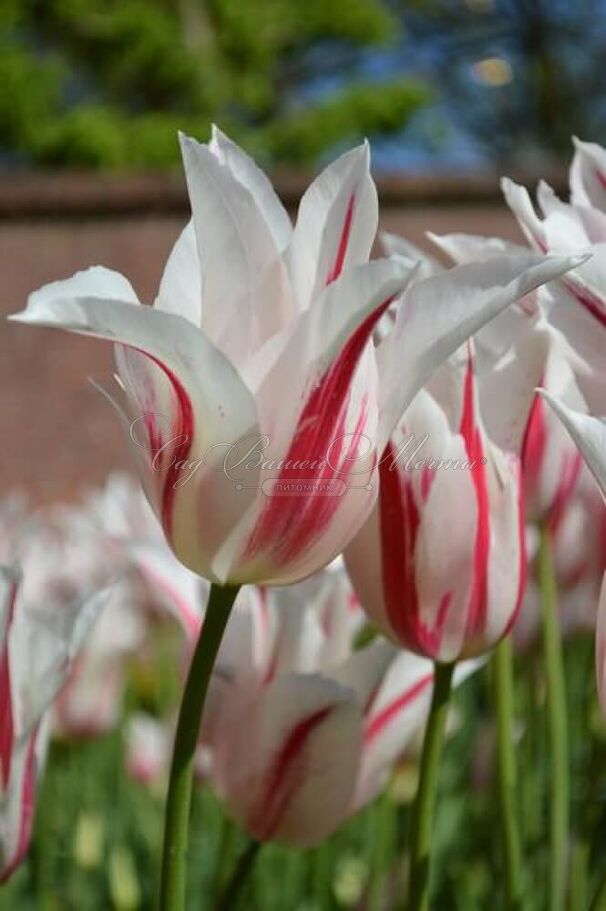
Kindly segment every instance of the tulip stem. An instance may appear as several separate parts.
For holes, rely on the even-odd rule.
[[[439,774],[440,763],[454,668],[455,664],[441,664],[436,662],[434,666],[434,677],[431,707],[425,731],[420,767],[420,779],[411,815],[410,842],[410,882],[408,911],[427,911],[429,906],[430,864],[432,833]]]
[[[184,911],[186,888],[186,864],[194,762],[205,699],[215,661],[238,589],[237,586],[219,586],[212,584],[203,623],[191,662],[182,698],[174,743],[166,804],[160,892],[160,911]]]
[[[219,899],[216,907],[216,911],[235,911],[242,889],[246,882],[252,870],[259,851],[261,847],[261,842],[251,841],[240,856],[226,887]]]
[[[542,634],[546,679],[547,720],[551,759],[550,804],[550,854],[549,911],[562,911],[565,902],[567,860],[566,856],[569,825],[569,770],[567,710],[562,645],[558,619],[557,591],[551,546],[551,537],[548,529],[544,527],[541,531],[539,554],[539,572],[541,595]]]
[[[511,638],[506,636],[494,650],[492,661],[494,696],[497,725],[497,758],[498,792],[502,830],[506,885],[507,907],[510,911],[517,911],[521,908],[522,878],[520,840],[517,806],[517,772],[514,742],[514,695],[513,654]]]

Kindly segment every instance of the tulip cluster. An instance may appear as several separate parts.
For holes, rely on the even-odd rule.
[[[140,302],[127,278],[98,265],[35,291],[15,321],[95,336],[114,344],[120,413],[142,485],[118,475],[76,504],[31,513],[13,497],[0,510],[0,787],[0,870],[6,879],[25,856],[31,835],[35,789],[49,738],[91,739],[121,728],[130,777],[167,793],[160,905],[163,911],[183,911],[191,782],[209,783],[230,816],[253,841],[315,846],[381,793],[419,731],[424,731],[418,792],[410,818],[410,911],[428,911],[431,829],[451,688],[490,658],[495,695],[497,763],[509,907],[522,908],[521,850],[516,814],[512,644],[526,656],[542,641],[550,748],[552,757],[550,908],[564,908],[568,813],[563,639],[595,625],[598,692],[606,714],[606,583],[598,595],[606,563],[605,513],[582,457],[606,496],[606,428],[601,421],[606,329],[606,272],[602,275],[606,234],[606,151],[577,141],[568,203],[540,183],[538,215],[526,190],[505,179],[503,193],[531,248],[488,237],[429,234],[435,257],[392,235],[381,235],[384,257],[370,259],[379,219],[367,143],[341,156],[319,175],[303,196],[294,226],[267,178],[243,150],[216,128],[208,145],[180,137],[192,216],[170,253],[154,302]],[[141,698],[135,713],[124,708],[135,676],[160,677],[157,643],[173,637],[170,672],[184,692],[179,707]]]

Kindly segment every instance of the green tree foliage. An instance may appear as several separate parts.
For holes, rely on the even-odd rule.
[[[168,166],[177,161],[176,129],[180,128],[202,138],[208,136],[209,124],[215,120],[269,163],[308,163],[342,143],[354,141],[365,135],[390,135],[403,129],[412,113],[427,100],[427,87],[410,79],[375,80],[365,75],[364,63],[373,50],[400,40],[400,25],[384,0],[4,0],[0,10],[0,146],[5,161],[71,166],[127,168]]]

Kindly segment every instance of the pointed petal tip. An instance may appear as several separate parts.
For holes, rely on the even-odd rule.
[[[25,323],[33,323],[37,322],[33,309],[31,305],[21,311],[7,315],[6,319],[11,322],[27,324]]]
[[[576,412],[566,404],[559,398],[546,390],[542,388],[534,389],[547,403],[562,423],[574,438],[572,430],[575,426],[577,419],[585,417],[582,413]]]
[[[564,256],[558,255],[549,255],[544,258],[563,267],[562,271],[568,271],[581,265],[591,259],[593,255],[591,251],[588,251],[584,253],[572,254]]]
[[[227,133],[216,124],[217,123],[211,122],[211,137],[210,142],[218,145],[223,144],[235,145],[234,141],[229,137]]]
[[[178,137],[182,153],[184,155],[198,148],[202,147],[202,143],[180,130],[178,132]]]

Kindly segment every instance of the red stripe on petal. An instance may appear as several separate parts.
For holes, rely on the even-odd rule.
[[[533,401],[523,438],[521,456],[525,496],[527,501],[533,501],[538,491],[547,456],[548,430],[546,415],[546,405],[541,396],[536,395]],[[557,489],[552,502],[548,504],[544,520],[554,531],[561,519],[568,501],[574,491],[582,464],[582,458],[576,449],[575,451],[564,457]]]
[[[362,444],[368,415],[367,402],[363,398],[353,432],[343,439],[348,413],[350,391],[356,369],[376,323],[391,302],[390,298],[384,302],[363,321],[349,339],[336,359],[310,394],[301,412],[283,467],[275,480],[277,485],[296,480],[317,484],[339,481],[346,483],[353,471]],[[272,496],[253,529],[244,554],[245,559],[252,559],[266,552],[276,566],[284,566],[305,552],[329,525],[339,506],[340,496],[328,496],[320,490],[308,491],[288,497]],[[304,471],[299,466],[303,461],[316,466]]]
[[[302,720],[291,730],[274,759],[265,780],[261,800],[249,819],[250,830],[259,838],[269,839],[275,832],[288,805],[306,774],[301,762],[303,750],[312,734],[332,711],[332,705],[319,710]]]
[[[21,810],[19,824],[19,832],[15,851],[8,863],[0,872],[0,883],[5,882],[17,868],[25,856],[30,844],[33,826],[37,774],[36,747],[38,728],[36,727],[29,740],[25,762],[21,795]]]
[[[353,219],[355,200],[355,194],[352,193],[349,199],[342,228],[336,256],[334,263],[326,279],[326,285],[328,285],[338,278],[342,271],[347,251]]]
[[[471,474],[476,499],[477,519],[473,559],[473,579],[466,626],[466,638],[474,638],[484,630],[487,616],[488,572],[490,541],[490,526],[489,503],[483,442],[480,428],[477,423],[475,389],[475,377],[471,349],[469,348],[467,369],[465,379],[462,416],[459,431],[463,437],[468,461],[472,463]]]
[[[7,788],[9,781],[14,738],[14,724],[10,672],[9,649],[9,634],[14,615],[17,590],[17,582],[11,582],[4,639],[0,660],[0,778],[3,790]]]
[[[145,356],[161,370],[171,385],[177,404],[177,419],[172,429],[171,439],[178,440],[171,454],[171,462],[167,464],[162,496],[162,522],[166,535],[170,538],[172,531],[173,507],[176,487],[180,474],[179,464],[187,459],[192,445],[195,424],[194,419],[194,412],[190,397],[181,382],[169,367],[158,358],[144,350],[131,346],[136,351]],[[150,445],[154,445],[150,435]]]
[[[148,581],[162,591],[173,605],[189,640],[193,642],[197,641],[200,631],[202,621],[195,609],[175,586],[147,563],[143,571]]]
[[[524,483],[527,500],[531,497],[532,493],[536,490],[543,467],[547,442],[547,432],[545,416],[545,404],[541,396],[535,395],[529,414],[524,433],[521,451],[521,460]]]
[[[414,630],[418,622],[418,595],[416,587],[414,559],[416,542],[420,518],[411,485],[406,478],[400,478],[399,470],[395,462],[396,451],[394,445],[389,441],[379,466],[380,479],[379,498],[379,509],[383,587],[386,610],[390,624],[399,641],[406,645],[415,640]]]
[[[589,314],[597,320],[601,326],[606,327],[606,310],[604,300],[577,281],[572,277],[568,276],[560,280],[564,286]]]
[[[433,674],[429,673],[381,709],[374,717],[369,719],[366,725],[364,733],[364,741],[366,747],[383,732],[387,726],[395,720],[399,714],[420,696],[431,684],[433,680]]]
[[[451,593],[446,591],[442,597],[435,622],[431,628],[422,618],[416,581],[416,545],[421,518],[412,483],[404,471],[398,470],[395,446],[389,443],[380,464],[379,512],[383,593],[387,617],[394,634],[400,643],[416,653],[434,658],[439,656]]]
[[[606,175],[602,171],[597,168],[594,169],[594,174],[596,178],[604,190],[606,190]]]

